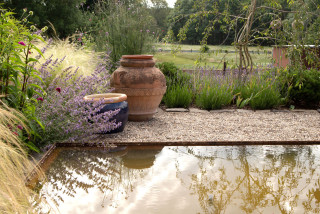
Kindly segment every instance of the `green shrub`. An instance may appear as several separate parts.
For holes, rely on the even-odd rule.
[[[219,85],[218,83],[214,83],[202,88],[196,98],[196,105],[201,108],[207,110],[220,109],[224,106],[231,104],[233,97],[232,89],[226,84],[223,84]]]
[[[35,109],[39,101],[43,99],[42,88],[31,81],[36,79],[42,81],[38,71],[35,69],[35,65],[42,54],[42,53],[36,45],[39,40],[43,40],[41,36],[38,35],[46,30],[46,27],[39,31],[33,26],[30,31],[27,27],[28,23],[27,18],[33,15],[32,10],[20,21],[13,17],[13,13],[0,7],[0,47],[1,51],[0,56],[0,99],[9,106],[18,110],[21,111],[28,120],[31,129],[29,134],[25,132],[21,137],[22,139],[30,149],[37,151],[39,150],[33,145],[35,141],[39,136],[32,123],[34,123],[43,127],[42,123],[38,119],[35,114]],[[39,56],[32,56],[37,54]]]
[[[188,108],[190,105],[192,101],[192,92],[190,88],[186,85],[176,85],[167,89],[167,91],[163,98],[165,105],[169,108],[180,108],[178,107]]]
[[[28,19],[33,23],[39,27],[43,27],[49,25],[49,21],[54,27],[54,29],[49,29],[50,36],[58,36],[61,38],[65,38],[71,35],[78,29],[83,28],[86,24],[90,22],[86,17],[86,12],[87,8],[84,8],[83,0],[70,0],[66,1],[56,0],[45,1],[31,0],[17,0],[11,1],[0,1],[4,3],[4,7],[13,9],[15,13],[15,17],[18,18],[22,17],[25,11],[29,12],[30,11],[34,11],[34,15]]]
[[[290,68],[288,69],[281,70],[281,75],[284,86],[284,92],[289,91],[289,98],[292,103],[297,105],[308,106],[320,106],[320,71],[316,69],[305,70]]]
[[[155,66],[157,67],[162,71],[166,78],[167,87],[169,88],[173,86],[180,85],[186,85],[190,84],[191,80],[191,76],[187,73],[185,73],[174,64],[175,63],[169,62],[163,62],[165,63],[160,63]]]

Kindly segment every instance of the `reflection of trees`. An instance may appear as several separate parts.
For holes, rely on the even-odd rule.
[[[103,149],[62,149],[59,153],[58,157],[52,163],[46,174],[46,181],[39,182],[40,189],[45,184],[50,185],[50,191],[46,193],[52,201],[56,203],[57,207],[60,202],[64,202],[64,196],[67,195],[72,197],[76,197],[76,189],[82,189],[88,193],[92,188],[98,188],[104,195],[101,206],[105,205],[106,201],[116,201],[119,193],[126,198],[127,198],[130,192],[132,192],[134,188],[134,182],[145,176],[146,171],[140,169],[138,170],[125,166],[123,160],[132,153],[135,153],[135,149],[129,148],[125,150],[111,153]],[[147,150],[144,154],[149,159],[155,156],[163,148],[157,148],[157,152]],[[141,156],[143,160],[143,154],[139,154]],[[150,152],[153,154],[150,156]]]
[[[272,149],[262,152],[261,147],[234,147],[233,152],[225,147],[220,147],[211,151],[209,155],[205,153],[199,156],[196,147],[189,147],[185,152],[189,155],[198,159],[198,164],[199,170],[191,175],[191,179],[189,187],[197,196],[204,213],[227,213],[238,212],[240,208],[243,213],[262,213],[267,207],[282,213],[294,213],[297,207],[304,209],[305,213],[319,213],[320,191],[319,180],[314,181],[319,175],[318,166],[315,162],[315,156],[309,147],[272,147]],[[176,164],[178,172],[178,176],[183,177],[182,172],[179,171],[179,164]],[[225,150],[226,154],[221,156],[221,150]]]

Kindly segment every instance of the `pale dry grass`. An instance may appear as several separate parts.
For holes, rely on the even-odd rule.
[[[38,198],[37,194],[27,187],[25,182],[27,171],[34,168],[33,163],[28,158],[26,153],[22,147],[19,137],[13,133],[13,130],[18,124],[26,128],[23,124],[23,121],[19,118],[23,118],[22,115],[14,110],[7,107],[2,103],[0,103],[0,174],[0,213],[34,213],[34,206]]]
[[[70,42],[66,39],[67,40],[54,40],[53,42],[45,52],[44,57],[39,60],[40,64],[42,64],[49,58],[52,56],[54,61],[56,58],[60,59],[65,58],[59,67],[54,71],[57,76],[62,70],[71,66],[75,69],[79,67],[78,74],[87,76],[93,73],[93,72],[100,63],[103,63],[102,53],[96,52],[87,48],[82,47]],[[48,41],[44,42],[46,43],[41,42],[37,45],[40,49],[45,46]]]

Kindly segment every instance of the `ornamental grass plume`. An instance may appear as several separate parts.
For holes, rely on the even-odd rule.
[[[107,93],[111,91],[109,87],[109,80],[110,76],[106,68],[109,64],[99,64],[92,74],[87,76],[79,74],[80,67],[75,69],[71,66],[67,67],[57,76],[55,76],[56,71],[63,63],[67,56],[61,59],[50,57],[41,65],[39,69],[43,82],[39,83],[46,93],[46,95],[43,100],[39,105],[36,110],[38,117],[45,126],[45,132],[42,131],[42,142],[47,144],[53,142],[69,140],[72,141],[77,140],[81,140],[83,136],[88,136],[97,133],[105,133],[119,127],[121,123],[110,119],[119,112],[119,110],[111,111],[100,114],[96,114],[103,108],[102,101],[94,104],[87,103],[83,100],[84,96],[99,93]],[[108,62],[108,57],[102,61]]]
[[[53,77],[58,76],[66,67],[73,66],[74,68],[78,68],[77,75],[82,75],[87,76],[91,74],[99,64],[104,63],[103,60],[102,54],[94,51],[84,46],[79,47],[74,43],[69,43],[68,39],[62,40],[54,40],[50,39],[45,43],[41,43],[37,46],[42,47],[43,57],[39,59],[40,65],[42,65],[49,59],[53,56],[58,59],[63,59],[59,65],[59,66],[55,67],[55,70],[52,70],[51,73]]]
[[[27,129],[22,120],[23,116],[16,111],[7,107],[0,100],[0,177],[0,213],[35,213],[35,203],[40,201],[39,195],[27,187],[25,182],[27,171],[32,169],[35,167],[32,162],[28,159],[27,154],[22,146],[23,144],[19,137],[19,129]],[[13,128],[19,124],[17,129]],[[18,134],[14,134],[15,131]]]

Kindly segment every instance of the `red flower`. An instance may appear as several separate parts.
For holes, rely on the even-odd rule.
[[[23,130],[23,127],[20,125],[18,125],[17,128],[21,130]]]
[[[22,41],[21,41],[17,43],[24,46],[26,46],[26,44]]]
[[[18,133],[16,132],[14,132],[12,133],[18,136]]]
[[[43,101],[45,100],[41,97],[37,98],[38,101]]]
[[[61,88],[59,87],[58,86],[55,90],[60,93],[61,93]]]

